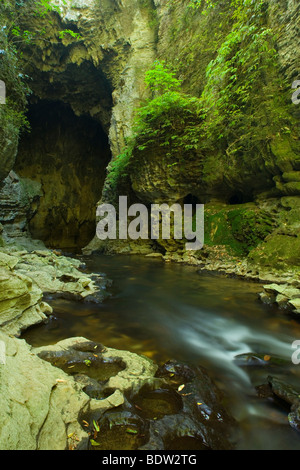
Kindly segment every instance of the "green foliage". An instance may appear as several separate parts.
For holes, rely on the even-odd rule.
[[[12,45],[16,45],[19,43],[29,44],[37,40],[45,39],[46,27],[39,28],[38,30],[34,29],[28,29],[24,28],[24,18],[29,17],[37,17],[45,19],[45,26],[51,26],[53,17],[51,16],[56,13],[61,14],[61,7],[55,4],[50,0],[20,0],[16,1],[10,0],[4,0],[0,7],[5,13],[5,31]],[[70,29],[66,29],[59,32],[58,39],[64,39],[66,35],[70,35],[73,39],[80,40],[81,38],[80,34]],[[63,5],[67,4],[66,0],[62,0]]]
[[[274,229],[274,222],[269,213],[250,206],[239,205],[234,208],[229,207],[207,206],[205,213],[205,244],[209,246],[224,245],[229,253],[240,256],[247,255],[251,250],[259,245]]]
[[[168,92],[179,92],[181,85],[181,81],[176,78],[174,72],[166,65],[165,61],[160,61],[156,60],[152,68],[146,73],[145,77],[145,81],[146,85],[150,88],[153,93],[161,95]]]
[[[0,29],[0,79],[4,81],[6,85],[7,95],[6,105],[1,107],[1,112],[0,116],[2,131],[9,129],[11,133],[15,134],[18,130],[29,129],[29,124],[25,116],[27,97],[30,93],[29,84],[29,77],[22,73],[22,53],[19,48],[19,44],[28,44],[42,38],[45,33],[45,28],[41,28],[39,31],[26,29],[23,25],[26,15],[33,15],[41,18],[45,18],[45,24],[51,25],[51,14],[60,12],[60,8],[49,0],[1,0],[0,7],[0,24],[2,25]],[[59,32],[59,38],[63,40],[67,34],[77,40],[81,38],[77,32],[68,29]]]
[[[137,149],[142,151],[153,144],[157,146],[164,147],[167,155],[170,156],[183,158],[184,153],[198,147],[199,137],[199,130],[198,99],[176,91],[166,91],[165,93],[148,101],[146,105],[142,107],[137,111],[135,125],[135,132]]]
[[[64,38],[66,34],[71,36],[73,38],[77,39],[81,39],[81,38],[80,34],[69,29],[64,30],[59,32],[59,36],[62,40]]]
[[[131,159],[133,148],[134,147],[133,140],[129,140],[122,153],[118,155],[115,159],[112,160],[108,166],[107,171],[108,173],[106,181],[113,191],[116,191],[118,186],[122,185],[122,181],[126,180],[128,173],[128,169]]]
[[[54,5],[51,1],[52,0],[34,0],[35,8],[35,14],[41,17],[47,16],[49,12],[50,13],[54,11],[60,13],[60,8],[58,5]],[[65,5],[67,0],[63,0],[63,4]]]
[[[203,14],[207,14],[207,11],[211,9],[213,9],[217,6],[218,2],[217,0],[189,0],[189,2],[188,6],[194,9],[204,8],[205,6],[205,10],[203,10]]]
[[[4,26],[0,30],[0,79],[4,81],[6,86],[7,96],[6,104],[1,107],[0,119],[1,123],[2,131],[9,129],[12,134],[16,133],[18,129],[27,128],[28,122],[25,116],[27,97],[30,91],[25,81],[26,77],[21,72],[21,66],[19,58],[14,45],[11,41],[8,29]],[[13,13],[12,6],[8,1],[0,5],[0,24],[5,25],[7,20]],[[14,34],[18,34],[17,27]]]
[[[115,185],[122,171],[127,175],[132,162],[136,162],[133,170],[138,172],[138,162],[143,155],[160,154],[168,159],[165,165],[171,166],[180,164],[187,159],[200,159],[203,170],[203,182],[210,185],[234,171],[236,175],[245,168],[249,172],[260,167],[267,158],[277,162],[283,157],[282,152],[277,151],[281,142],[293,137],[295,126],[287,101],[290,84],[282,83],[275,43],[274,31],[269,28],[267,13],[267,4],[262,0],[230,0],[226,5],[220,0],[193,0],[187,4],[196,11],[192,15],[197,15],[197,9],[202,14],[209,15],[203,21],[208,28],[212,13],[216,22],[215,9],[220,19],[220,27],[215,28],[217,32],[212,38],[212,46],[215,50],[213,59],[209,62],[202,83],[198,85],[200,99],[182,92],[182,81],[177,78],[173,69],[163,61],[156,61],[145,77],[145,81],[153,96],[137,110],[132,139],[125,151],[115,160],[110,177],[114,179]],[[225,33],[219,34],[221,26]],[[197,56],[195,49],[192,53]]]
[[[216,145],[216,136],[220,146],[225,149],[228,157],[247,154],[260,146],[265,147],[266,142],[272,137],[272,130],[279,132],[286,132],[288,119],[283,95],[279,93],[283,88],[283,84],[279,79],[277,59],[277,55],[274,45],[274,32],[268,28],[265,13],[265,3],[261,0],[231,0],[233,11],[232,15],[234,22],[232,28],[219,49],[216,57],[209,65],[206,72],[207,81],[201,99],[205,117],[205,125],[203,129],[208,144]],[[273,94],[273,105],[270,107],[270,98]]]
[[[246,252],[257,246],[262,241],[271,233],[274,227],[273,222],[269,214],[263,211],[255,211],[245,208],[241,209],[231,210],[228,214],[228,220],[230,224],[233,236],[237,241],[241,243],[242,248]]]
[[[164,62],[155,61],[154,66],[145,74],[145,82],[152,92],[152,98],[148,99],[136,112],[132,137],[128,142],[124,151],[115,159],[111,163],[108,168],[108,181],[112,187],[116,187],[120,180],[127,177],[134,152],[141,152],[153,145],[162,147],[167,156],[175,160],[173,164],[189,155],[191,151],[197,149],[199,141],[199,99],[181,92],[181,82]]]

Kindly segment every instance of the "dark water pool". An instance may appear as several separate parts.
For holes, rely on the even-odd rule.
[[[241,437],[236,448],[273,450],[284,449],[300,450],[300,435],[288,425],[287,411],[279,408],[272,403],[257,397],[255,386],[265,383],[268,375],[274,375],[300,386],[300,366],[291,364],[292,342],[300,338],[300,323],[278,309],[265,306],[258,299],[258,293],[262,288],[258,284],[211,274],[199,274],[194,267],[165,263],[160,260],[141,257],[109,256],[94,256],[85,260],[90,272],[104,272],[113,282],[111,289],[112,296],[101,305],[79,303],[63,300],[52,300],[55,318],[46,324],[27,331],[23,337],[34,346],[50,344],[72,336],[82,336],[110,347],[124,349],[143,354],[161,363],[173,358],[192,364],[199,364],[207,368],[218,385],[226,394],[228,407],[241,425]],[[288,362],[284,366],[242,367],[236,363],[235,356],[250,352],[271,356],[280,356]]]

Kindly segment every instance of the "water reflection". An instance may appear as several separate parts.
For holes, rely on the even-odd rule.
[[[300,366],[293,366],[290,360],[292,352],[291,345],[293,341],[300,338],[300,324],[277,309],[264,306],[257,298],[261,287],[254,283],[208,274],[198,274],[194,267],[172,264],[165,264],[160,260],[117,256],[113,257],[95,256],[87,260],[88,268],[94,272],[104,272],[113,280],[112,297],[100,305],[87,304],[58,300],[52,302],[56,319],[47,324],[28,331],[24,336],[30,344],[37,346],[54,343],[69,336],[82,336],[114,348],[130,350],[147,356],[161,363],[172,358],[203,366],[209,369],[214,379],[226,394],[229,407],[241,424],[242,432],[239,448],[262,449],[300,449],[300,436],[288,424],[286,411],[278,409],[272,404],[257,398],[254,386],[265,382],[270,372],[270,368],[241,367],[234,359],[236,355],[252,352],[280,356],[288,362],[284,368],[272,368],[272,374],[285,377],[299,383]]]

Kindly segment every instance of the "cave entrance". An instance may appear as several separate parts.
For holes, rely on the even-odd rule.
[[[246,194],[241,191],[237,190],[231,195],[228,201],[230,205],[237,205],[242,204],[253,201],[253,197],[248,194]]]
[[[183,199],[183,204],[190,205],[192,205],[193,211],[193,216],[196,214],[197,204],[200,204],[200,201],[198,197],[193,195],[194,194],[187,194]]]
[[[106,174],[106,168],[111,158],[110,148],[108,138],[100,123],[88,115],[76,116],[70,106],[61,101],[38,100],[29,106],[28,119],[32,130],[23,136],[20,142],[18,155],[15,170],[20,177],[30,179],[40,183],[40,197],[29,223],[29,229],[33,238],[42,240],[50,248],[71,249],[76,252],[89,243],[94,236],[96,223],[95,217],[97,203],[100,199]]]

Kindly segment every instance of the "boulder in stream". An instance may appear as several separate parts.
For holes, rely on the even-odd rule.
[[[257,391],[260,397],[265,398],[269,398],[273,399],[278,405],[285,408],[288,412],[288,420],[292,428],[299,432],[300,432],[300,391],[286,381],[273,376],[268,376],[267,383],[257,387]]]

